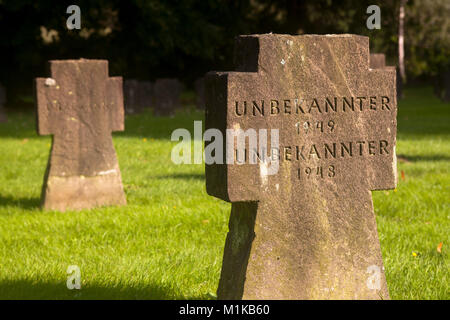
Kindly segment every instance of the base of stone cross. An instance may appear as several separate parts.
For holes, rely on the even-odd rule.
[[[6,123],[8,120],[6,113],[3,107],[0,106],[0,123]]]
[[[126,198],[123,189],[119,167],[103,174],[91,177],[79,176],[71,176],[67,177],[53,176],[49,176],[43,186],[42,199],[42,208],[48,210],[56,210],[60,211],[89,209],[95,207],[115,205],[126,205]]]
[[[276,202],[268,200],[256,202],[233,202],[224,254],[222,271],[217,295],[219,299],[374,299],[390,299],[385,277],[370,191],[356,195],[359,201],[353,201],[350,194],[332,198],[332,191],[327,196],[328,201],[317,201],[321,193],[310,190],[301,202],[293,203],[288,200]]]

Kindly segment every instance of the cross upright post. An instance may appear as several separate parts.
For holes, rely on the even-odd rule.
[[[236,45],[235,72],[210,72],[206,79],[206,129],[217,128],[224,134],[227,130],[279,129],[279,147],[267,148],[270,158],[279,160],[278,173],[267,175],[263,160],[256,164],[216,163],[206,165],[206,184],[208,194],[232,203],[231,213],[218,292],[218,299],[389,299],[371,195],[371,191],[396,188],[396,76],[394,68],[369,69],[369,42],[367,37],[352,35],[303,35],[299,36],[264,34],[237,37]],[[246,150],[249,155],[255,150]]]

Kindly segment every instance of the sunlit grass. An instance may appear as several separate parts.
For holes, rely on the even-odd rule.
[[[48,212],[39,210],[41,186],[50,147],[50,137],[38,137],[34,130],[34,114],[12,113],[8,124],[0,124],[0,298],[87,299],[93,298],[108,299],[145,299],[214,298],[219,279],[224,243],[227,230],[230,205],[205,194],[204,165],[190,165],[176,166],[170,160],[171,147],[176,144],[170,141],[170,134],[174,129],[183,127],[193,131],[193,120],[203,120],[203,113],[190,110],[178,113],[174,118],[155,118],[149,113],[126,117],[126,132],[113,134],[129,206],[102,208],[77,212]],[[441,103],[431,95],[431,89],[406,90],[406,97],[399,105],[399,127],[397,153],[401,156],[398,166],[400,181],[396,191],[380,191],[374,193],[374,203],[390,294],[393,299],[449,299],[449,291],[448,260],[450,220],[450,105]],[[82,289],[71,291],[66,288],[67,270],[68,265],[78,265],[81,269]],[[443,241],[441,253],[435,248]]]

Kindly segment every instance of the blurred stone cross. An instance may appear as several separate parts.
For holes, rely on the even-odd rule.
[[[50,61],[50,78],[36,78],[37,126],[39,135],[53,135],[53,141],[42,192],[42,206],[46,209],[63,211],[67,209],[83,209],[106,205],[126,205],[126,200],[123,190],[120,172],[112,139],[111,131],[124,131],[124,114],[122,84],[122,77],[108,77],[108,60],[58,60]]]
[[[164,78],[156,80],[153,87],[154,99],[154,103],[153,110],[155,115],[160,116],[172,116],[177,109],[181,107],[181,101],[180,99],[183,87],[182,83],[178,79],[172,78]]]
[[[372,53],[374,54],[370,54],[369,63],[369,67],[373,69],[382,68],[386,67],[385,62],[385,54],[379,53]]]
[[[369,41],[367,37],[352,35],[307,35],[297,36],[266,34],[237,37],[234,72],[210,72],[206,79],[206,129],[217,128],[224,134],[230,130],[242,130],[225,144],[234,148],[232,154],[238,154],[234,141],[239,135],[250,136],[251,131],[279,129],[279,143],[277,147],[267,146],[267,155],[257,154],[258,163],[253,164],[248,162],[257,152],[251,146],[250,138],[245,143],[245,163],[206,164],[206,187],[209,194],[232,203],[231,213],[218,292],[218,299],[389,299],[371,195],[372,190],[394,189],[396,185],[396,74],[394,68],[369,69]],[[278,172],[267,175],[265,156],[272,161],[279,161]]]
[[[8,121],[4,106],[5,106],[6,100],[6,90],[2,84],[0,84],[0,123],[6,122]]]

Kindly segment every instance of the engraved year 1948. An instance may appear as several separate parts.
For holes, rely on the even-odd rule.
[[[336,169],[334,165],[329,165],[329,166],[305,167],[301,167],[297,169],[297,175],[298,179],[309,178],[334,178],[336,174]]]

